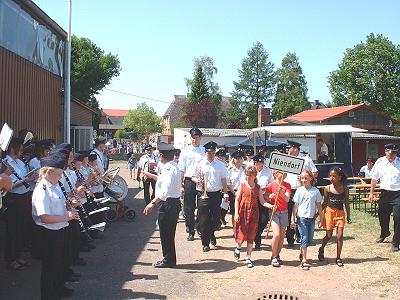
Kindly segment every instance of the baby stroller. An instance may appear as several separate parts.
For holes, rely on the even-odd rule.
[[[109,201],[107,203],[110,209],[105,212],[105,219],[110,222],[112,222],[118,219],[123,217],[126,221],[134,221],[136,216],[136,212],[132,209],[125,205],[124,200],[127,195],[128,191],[128,186],[125,180],[121,176],[117,175],[119,168],[107,170],[103,177],[106,184],[104,191],[106,198],[108,197]]]

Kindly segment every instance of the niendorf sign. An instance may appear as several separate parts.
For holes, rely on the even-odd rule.
[[[304,159],[291,156],[276,152],[274,152],[270,154],[269,168],[273,170],[277,170],[288,173],[292,173],[298,175],[300,175],[302,171],[304,163]]]

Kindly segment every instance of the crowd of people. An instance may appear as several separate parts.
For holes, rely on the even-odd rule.
[[[252,250],[260,250],[263,231],[272,229],[271,266],[278,267],[282,265],[281,250],[286,236],[287,248],[293,248],[296,241],[300,245],[299,262],[302,269],[309,270],[311,266],[308,261],[307,248],[313,244],[314,230],[318,219],[318,226],[325,229],[325,235],[318,250],[318,260],[325,261],[324,250],[336,230],[336,265],[340,267],[344,265],[341,256],[345,223],[351,223],[348,186],[346,173],[340,167],[333,167],[329,172],[329,185],[320,188],[315,187],[318,171],[310,156],[301,154],[300,143],[288,140],[286,144],[275,149],[261,148],[255,156],[252,149],[237,149],[230,155],[231,159],[227,161],[227,152],[223,149],[217,149],[218,145],[211,141],[201,146],[202,132],[197,128],[191,128],[191,144],[179,154],[172,148],[160,150],[160,161],[153,154],[153,147],[146,145],[146,153],[140,158],[138,175],[153,183],[144,184],[146,207],[143,212],[148,215],[160,202],[159,217],[160,234],[163,253],[163,259],[155,264],[155,267],[175,267],[177,263],[174,242],[178,211],[181,206],[179,198],[183,198],[183,210],[188,242],[195,241],[196,230],[200,238],[203,252],[207,252],[217,245],[217,232],[226,221],[228,210],[232,218],[233,235],[236,245],[233,255],[234,259],[240,260],[242,243],[246,242],[246,252],[245,263],[249,268],[253,267]],[[385,157],[379,158],[370,174],[372,179],[370,195],[370,201],[374,201],[374,189],[379,181],[382,192],[379,204],[379,219],[382,230],[377,242],[381,242],[390,235],[389,228],[390,214],[393,210],[395,225],[392,247],[393,252],[399,251],[400,205],[400,162],[397,156],[398,144],[387,144],[385,148]],[[300,175],[269,169],[268,156],[271,151],[278,151],[305,161]],[[153,195],[148,191],[153,186]]]
[[[106,224],[104,213],[107,209],[102,176],[105,171],[105,157],[103,153],[106,146],[104,140],[96,139],[94,149],[74,153],[70,144],[62,144],[56,145],[50,140],[32,140],[25,141],[18,137],[12,137],[6,150],[2,155],[1,163],[0,188],[1,192],[0,203],[5,222],[4,255],[6,266],[9,270],[20,271],[30,267],[31,262],[22,254],[25,249],[30,252],[32,258],[41,260],[40,290],[42,299],[58,299],[62,297],[72,295],[73,290],[65,285],[66,282],[78,282],[81,275],[73,270],[72,265],[87,265],[86,261],[80,257],[80,252],[88,252],[95,248],[94,240],[103,238],[103,231]]]

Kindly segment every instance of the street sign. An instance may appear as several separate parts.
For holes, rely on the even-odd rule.
[[[276,152],[272,152],[270,156],[269,164],[269,168],[271,169],[293,174],[300,175],[302,171],[304,163],[304,159],[295,157],[288,155]]]

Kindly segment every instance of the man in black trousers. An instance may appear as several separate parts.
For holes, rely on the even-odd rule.
[[[175,161],[174,163],[174,149],[171,145],[162,143],[158,148],[160,155],[160,160],[162,164],[161,172],[157,177],[155,192],[155,198],[144,208],[144,214],[149,215],[158,204],[159,206],[159,211],[158,220],[163,257],[161,261],[156,262],[154,266],[157,268],[172,268],[176,266],[176,257],[175,244],[174,240],[179,213],[181,209],[180,194],[181,196],[180,171]]]

